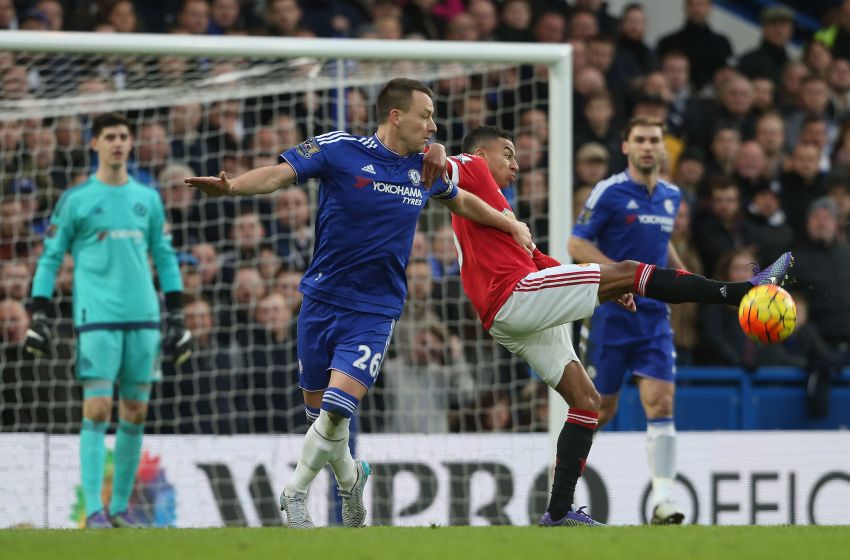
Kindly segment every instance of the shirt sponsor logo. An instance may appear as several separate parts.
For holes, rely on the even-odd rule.
[[[143,237],[143,232],[140,230],[123,230],[102,231],[98,233],[98,241],[102,240],[107,237],[118,240],[125,239],[132,239],[141,240]]]

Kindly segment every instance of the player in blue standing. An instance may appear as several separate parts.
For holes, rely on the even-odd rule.
[[[697,278],[686,272],[670,240],[681,196],[678,187],[658,178],[664,147],[663,143],[664,125],[660,120],[635,116],[625,128],[622,149],[628,160],[628,169],[597,184],[588,199],[569,240],[569,251],[575,262],[611,263],[628,260],[641,262],[635,284],[637,313],[632,313],[613,303],[602,304],[593,314],[588,342],[589,369],[601,398],[599,426],[603,426],[616,412],[620,390],[626,373],[630,371],[637,378],[640,396],[647,418],[647,456],[653,491],[652,524],[681,524],[685,517],[674,502],[673,491],[676,469],[674,410],[675,355],[667,305],[658,300],[671,301],[669,288],[686,280],[697,283]],[[744,293],[731,293],[730,285],[706,283],[704,289],[716,289],[718,302],[728,301],[736,305]],[[786,253],[765,272],[778,271],[771,283],[781,283],[792,261],[791,253]],[[647,290],[650,279],[658,286],[653,290]],[[669,264],[675,269],[661,269]]]
[[[33,320],[26,339],[26,349],[38,355],[49,355],[51,332],[48,317],[55,281],[66,251],[74,256],[73,316],[77,339],[77,375],[83,386],[83,416],[80,444],[81,479],[86,511],[86,527],[95,528],[142,526],[127,507],[138,467],[151,384],[160,379],[160,349],[162,345],[178,366],[191,354],[191,335],[184,325],[182,307],[182,282],[159,193],[129,177],[127,167],[133,139],[125,116],[109,112],[93,119],[91,147],[98,155],[98,170],[86,182],[64,193],[54,210],[33,281]],[[120,401],[119,422],[115,443],[111,501],[106,512],[101,503],[105,455],[104,437],[112,415],[114,386],[117,381]],[[152,254],[167,306],[166,337],[161,341],[159,300],[149,268],[148,253]]]
[[[310,178],[321,179],[317,213],[314,258],[300,285],[304,298],[298,321],[298,349],[300,377],[308,419],[313,421],[305,437],[300,459],[279,500],[292,528],[314,527],[305,503],[308,487],[320,470],[330,462],[343,500],[343,523],[349,527],[362,527],[366,516],[362,492],[371,469],[365,460],[354,461],[348,449],[349,421],[358,404],[377,377],[396,321],[401,313],[406,295],[406,268],[419,215],[429,197],[444,203],[452,212],[508,233],[530,253],[533,246],[528,228],[442,179],[446,162],[444,149],[431,150],[428,157],[430,164],[423,167],[423,150],[434,131],[432,91],[419,81],[394,78],[383,87],[377,98],[378,130],[372,137],[356,137],[340,130],[315,137],[281,154],[281,164],[254,169],[232,180],[223,173],[216,177],[192,177],[185,181],[209,195],[253,195],[267,193]]]

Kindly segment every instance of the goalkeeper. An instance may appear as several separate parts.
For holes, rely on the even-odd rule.
[[[162,344],[178,366],[191,354],[191,335],[184,325],[181,306],[182,282],[158,191],[138,183],[128,175],[127,162],[134,142],[125,116],[108,112],[93,120],[91,147],[98,155],[98,168],[88,181],[64,193],[54,211],[46,235],[44,252],[39,260],[33,282],[33,319],[24,345],[35,355],[51,355],[51,331],[47,316],[57,274],[66,251],[74,257],[73,292],[73,319],[78,336],[76,373],[83,386],[83,420],[80,438],[80,455],[82,482],[86,508],[86,528],[132,527],[141,525],[127,507],[140,457],[145,418],[152,383],[160,378],[160,348]],[[104,436],[110,422],[116,381],[120,400],[119,421],[114,451],[114,471],[111,501],[106,511],[101,501],[105,454]],[[153,257],[168,310],[166,337],[161,341],[159,301],[148,262],[148,251]]]

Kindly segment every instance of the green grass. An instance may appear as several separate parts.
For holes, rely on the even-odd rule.
[[[475,527],[400,528],[382,527],[353,530],[335,528],[298,531],[279,528],[247,529],[238,528],[216,529],[117,530],[97,531],[65,530],[0,530],[0,556],[4,560],[22,559],[89,560],[104,558],[119,560],[141,558],[152,560],[192,559],[347,560],[397,559],[402,560],[540,559],[577,560],[701,559],[838,560],[850,554],[850,527],[709,527],[695,526],[673,527],[634,527],[597,528]]]

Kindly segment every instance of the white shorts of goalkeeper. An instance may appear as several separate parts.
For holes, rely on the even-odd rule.
[[[562,265],[531,273],[522,279],[496,315],[489,331],[492,337],[507,349],[525,359],[539,377],[553,388],[557,385],[567,364],[578,359],[571,340],[568,323],[589,317],[599,304],[598,295],[601,269],[595,264],[581,265]]]

